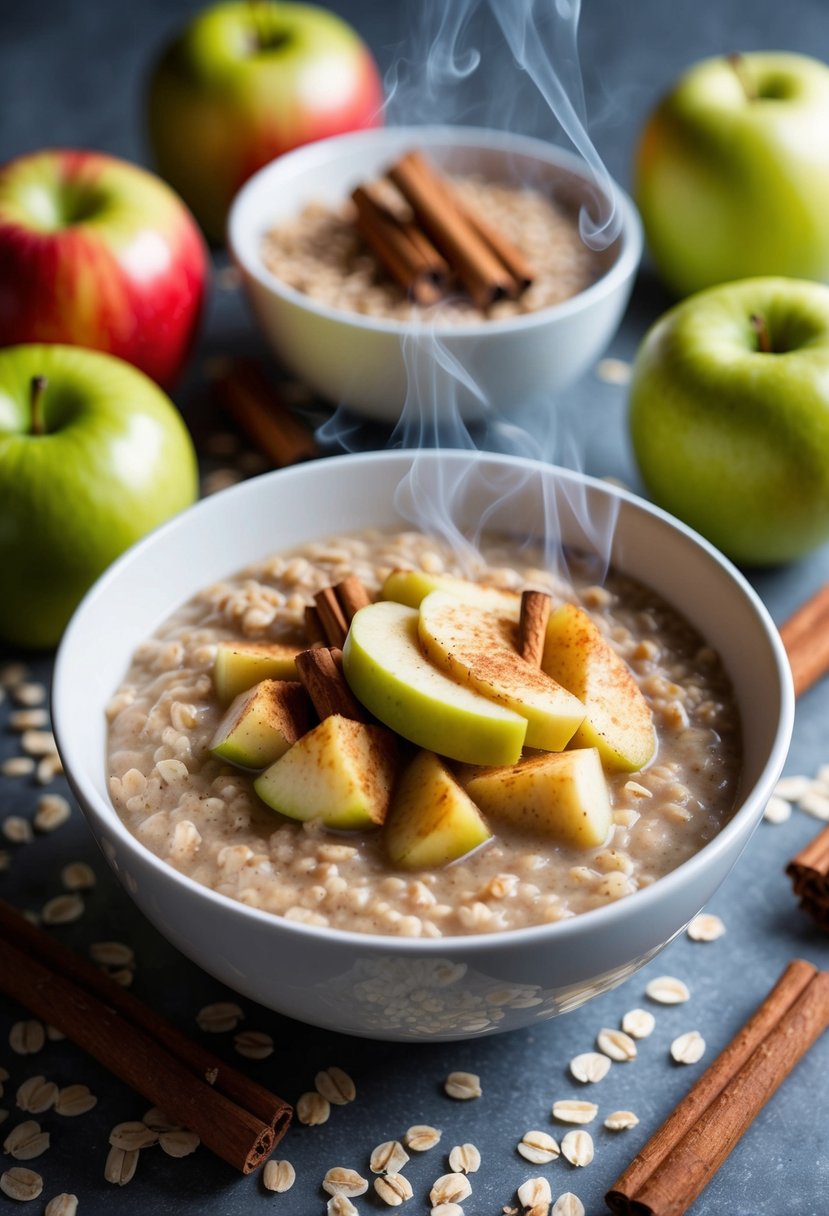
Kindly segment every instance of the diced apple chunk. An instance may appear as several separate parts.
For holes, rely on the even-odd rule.
[[[421,571],[394,570],[386,579],[381,589],[381,598],[398,602],[417,609],[426,595],[436,590],[441,590],[453,595],[461,601],[496,613],[508,619],[518,621],[520,612],[521,598],[517,591],[481,584],[452,575],[439,573],[431,574]]]
[[[433,591],[420,604],[418,632],[426,655],[455,679],[525,718],[527,722],[526,745],[556,751],[566,746],[584,717],[584,705],[547,674],[523,660],[517,649],[518,638],[516,622],[463,602],[443,591]]]
[[[585,848],[601,846],[608,837],[612,824],[612,816],[607,787],[598,751],[594,747],[536,756],[510,767],[490,769],[473,777],[465,786],[468,795],[488,818],[511,823],[520,828],[544,834],[562,842]]]
[[[386,815],[396,768],[396,747],[394,737],[384,728],[333,714],[304,735],[254,782],[256,793],[271,808],[291,818],[302,820],[318,819],[332,828],[357,829],[383,824]]]
[[[235,697],[218,726],[210,746],[211,753],[234,764],[251,769],[261,769],[274,762],[308,730],[312,721],[312,710],[306,689],[298,682],[267,679]]]
[[[468,853],[490,838],[491,834],[479,811],[439,757],[428,751],[421,751],[403,772],[394,793],[384,831],[387,853],[393,863],[404,869],[420,869],[440,867]]]
[[[612,770],[635,771],[645,766],[652,758],[656,747],[656,737],[650,708],[627,664],[605,638],[596,624],[584,610],[572,604],[563,604],[553,612],[548,623],[541,668],[585,703],[585,718],[573,736],[572,745],[584,747],[597,746],[605,766]]]
[[[261,643],[234,641],[219,643],[214,663],[212,674],[215,689],[221,704],[228,704],[240,693],[246,691],[265,679],[297,680],[297,674],[294,658],[301,648],[283,643]]]

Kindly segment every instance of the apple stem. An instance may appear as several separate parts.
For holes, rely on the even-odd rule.
[[[726,56],[726,61],[734,72],[749,104],[759,99],[759,93],[756,83],[748,71],[744,56],[738,52],[732,52]]]
[[[759,352],[768,354],[772,352],[772,347],[769,330],[766,321],[764,317],[758,314],[752,314],[750,317],[750,323],[757,336],[758,348]]]
[[[48,381],[47,376],[37,375],[31,378],[30,389],[31,433],[35,435],[41,435],[45,433],[45,428],[42,413],[42,402],[44,393],[47,387]]]
[[[260,51],[268,46],[268,33],[263,0],[248,0],[248,6],[251,17],[251,21],[253,28],[253,50]]]

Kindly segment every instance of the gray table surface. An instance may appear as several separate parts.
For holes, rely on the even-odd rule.
[[[338,1063],[357,1081],[358,1099],[318,1128],[292,1127],[279,1152],[297,1168],[297,1184],[286,1196],[270,1196],[255,1177],[242,1179],[203,1150],[179,1162],[154,1149],[143,1152],[135,1179],[120,1192],[103,1180],[109,1130],[116,1122],[140,1116],[147,1105],[68,1042],[50,1043],[36,1057],[15,1056],[7,1045],[9,1029],[23,1012],[0,999],[0,1064],[11,1073],[0,1106],[12,1111],[4,1132],[22,1116],[14,1108],[14,1090],[29,1075],[41,1073],[62,1085],[84,1081],[100,1099],[94,1111],[76,1120],[39,1116],[53,1137],[49,1153],[31,1164],[45,1176],[44,1196],[30,1207],[39,1212],[49,1197],[63,1190],[79,1195],[81,1213],[201,1213],[228,1216],[271,1209],[302,1216],[325,1212],[320,1180],[329,1165],[353,1165],[365,1173],[372,1146],[422,1121],[444,1129],[442,1143],[406,1168],[416,1194],[405,1210],[426,1212],[428,1190],[454,1143],[477,1143],[484,1160],[465,1210],[469,1216],[493,1216],[515,1200],[515,1187],[534,1171],[549,1175],[554,1195],[573,1189],[591,1213],[602,1212],[604,1191],[706,1064],[678,1068],[667,1057],[673,1036],[697,1028],[706,1038],[708,1060],[729,1040],[792,956],[829,966],[829,943],[798,910],[783,872],[785,861],[819,829],[816,821],[797,811],[784,825],[761,824],[741,860],[709,907],[726,921],[727,935],[708,945],[681,937],[644,971],[579,1011],[522,1032],[475,1042],[415,1046],[356,1040],[301,1025],[245,1001],[246,1027],[270,1032],[278,1045],[272,1057],[258,1065],[235,1057],[231,1035],[209,1038],[217,1053],[251,1070],[291,1101],[311,1085],[316,1070]],[[133,7],[67,0],[15,6],[0,2],[0,158],[47,145],[89,146],[146,162],[141,122],[143,84],[149,63],[168,34],[196,4],[177,0],[148,0]],[[692,59],[733,49],[782,48],[829,56],[829,13],[823,0],[720,0],[715,4],[689,0],[584,0],[580,44],[591,132],[611,172],[626,185],[635,133],[656,96]],[[821,1216],[829,1210],[829,1041],[826,1035],[769,1103],[692,1210],[695,1216]],[[196,1036],[195,1013],[205,1003],[232,995],[180,956],[146,923],[108,871],[76,809],[66,825],[23,846],[6,845],[12,863],[0,876],[0,896],[34,912],[60,889],[60,869],[68,860],[87,859],[99,877],[82,920],[53,932],[80,951],[100,939],[120,939],[134,946],[138,965],[133,990]],[[636,1129],[615,1135],[597,1126],[595,1161],[579,1171],[562,1161],[537,1170],[518,1157],[514,1146],[527,1128],[554,1129],[549,1106],[579,1089],[566,1072],[570,1057],[593,1046],[596,1031],[643,1002],[646,979],[662,972],[683,977],[693,993],[687,1005],[656,1010],[658,1026],[634,1063],[616,1067],[590,1094],[602,1111],[631,1107],[642,1120]],[[561,455],[562,435],[586,471],[637,483],[625,433],[625,391],[589,372],[556,407],[557,437],[542,436],[548,457]],[[243,302],[233,290],[215,290],[200,353],[176,397],[199,437],[218,425],[204,392],[202,358],[218,351],[264,353]],[[412,52],[411,32],[430,6],[341,0],[333,5],[365,35],[385,69]],[[494,114],[490,86],[451,101],[453,116],[549,134],[550,127],[524,84],[500,73]],[[748,574],[778,622],[829,576],[829,547],[792,567]],[[787,772],[813,774],[829,756],[826,734],[829,682],[808,693],[799,705]],[[611,354],[628,360],[649,323],[669,303],[645,266]],[[41,790],[31,779],[0,779],[0,815],[32,815]],[[480,1074],[484,1095],[475,1102],[454,1103],[441,1091],[444,1077],[457,1068]],[[7,722],[9,699],[0,706],[0,759],[16,754],[19,745]],[[478,9],[471,28],[496,55],[498,42]],[[24,656],[36,678],[48,682],[52,656]],[[364,446],[383,446],[384,433],[364,430],[354,440]],[[357,1201],[362,1211],[380,1210],[369,1196]],[[440,107],[414,115],[426,119],[446,116]],[[0,1211],[19,1209],[0,1195]],[[48,788],[66,791],[61,778]]]

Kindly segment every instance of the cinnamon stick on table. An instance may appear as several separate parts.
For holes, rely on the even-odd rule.
[[[799,897],[801,906],[822,928],[829,930],[829,825],[793,857],[786,867],[786,872],[791,878],[795,894]]]
[[[825,584],[781,626],[780,633],[789,658],[794,682],[795,695],[799,696],[829,671],[829,584]]]
[[[681,1216],[696,1199],[769,1098],[829,1024],[829,972],[821,972],[802,959],[791,962],[762,1004],[687,1094],[606,1195],[606,1203],[617,1216]]]
[[[289,1104],[205,1049],[90,963],[26,920],[10,906],[0,900],[0,990],[27,1008],[34,1016],[54,1026],[148,1100],[200,1137],[205,1146],[245,1174],[259,1167],[288,1128],[292,1114]]]
[[[268,457],[276,468],[281,468],[321,455],[312,432],[290,409],[280,397],[277,390],[254,361],[247,359],[219,359],[212,362],[211,373],[212,381],[222,406],[260,452]]]

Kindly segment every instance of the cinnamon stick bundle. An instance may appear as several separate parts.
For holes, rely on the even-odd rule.
[[[606,1195],[607,1205],[616,1216],[681,1216],[696,1199],[770,1097],[829,1024],[829,972],[821,972],[804,960],[794,960],[789,964],[765,1000],[633,1160]]]
[[[793,857],[786,867],[786,872],[792,880],[794,891],[800,900],[801,907],[814,919],[821,928],[829,930],[829,825]]]
[[[292,1112],[286,1102],[205,1049],[86,960],[32,924],[0,900],[0,990],[27,1008],[33,1015],[56,1027],[115,1075],[197,1135],[206,1147],[244,1174],[259,1168],[288,1128]]]
[[[342,651],[335,648],[318,647],[302,652],[295,657],[299,678],[306,688],[313,704],[321,719],[336,714],[362,722],[370,721],[366,711],[353,695],[341,671]]]
[[[278,392],[253,360],[239,359],[216,359],[211,366],[211,376],[214,388],[224,409],[253,443],[256,448],[269,458],[275,467],[282,468],[320,455],[320,450],[311,431],[280,398]]]
[[[798,697],[829,671],[829,584],[825,584],[781,626],[780,633],[791,664],[795,694]]]
[[[415,302],[424,305],[434,304],[441,298],[449,277],[449,266],[430,240],[415,224],[402,220],[380,202],[369,188],[361,185],[352,192],[357,215],[356,225],[358,232],[380,261]]]

